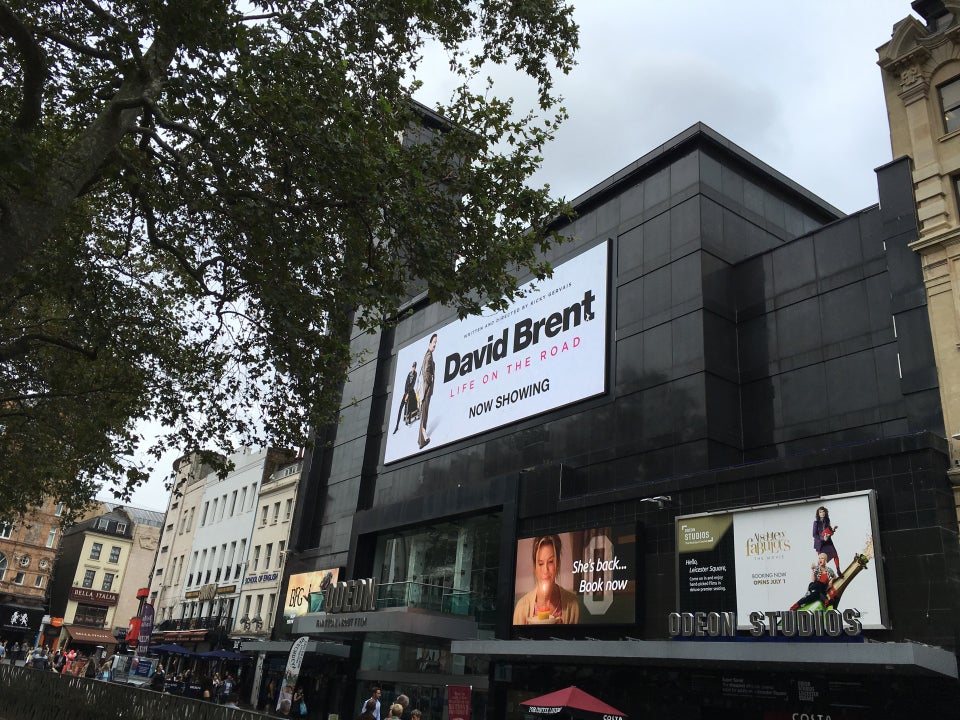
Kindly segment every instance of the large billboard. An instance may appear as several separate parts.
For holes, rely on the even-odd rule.
[[[636,600],[636,529],[632,526],[616,526],[552,534],[520,539],[517,546],[513,625],[594,624],[631,624],[635,622]]]
[[[519,298],[503,312],[488,312],[448,324],[398,351],[384,459],[385,464],[602,393],[606,387],[608,244],[603,243],[556,267],[551,278],[526,285],[526,297]]]
[[[859,624],[865,629],[886,629],[886,614],[879,551],[873,490],[804,501],[676,518],[676,534],[678,553],[678,608],[681,613],[736,613],[736,627],[753,629],[766,624],[788,611],[856,610]]]

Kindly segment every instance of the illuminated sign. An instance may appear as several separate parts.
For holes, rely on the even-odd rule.
[[[319,612],[323,599],[323,594],[332,584],[337,582],[339,575],[339,568],[335,568],[291,575],[288,581],[288,588],[283,615],[288,624],[292,624],[294,618],[304,615],[310,612]],[[314,599],[314,607],[311,607],[311,594]]]
[[[618,526],[544,535],[518,540],[513,625],[593,624],[631,624],[635,622],[636,604],[636,532],[633,526]]]
[[[758,634],[793,636],[856,634],[861,629],[882,629],[887,628],[881,566],[873,560],[879,553],[873,491],[717,513],[677,517],[675,526],[677,547],[678,611],[669,619],[671,635],[688,636],[691,622],[695,625],[717,613],[722,618],[736,616],[736,628]]]
[[[524,297],[518,298],[503,312],[488,312],[451,323],[401,349],[397,354],[389,419],[394,428],[387,434],[384,462],[389,463],[603,393],[606,388],[608,245],[603,243],[554,268],[553,277],[523,286]]]

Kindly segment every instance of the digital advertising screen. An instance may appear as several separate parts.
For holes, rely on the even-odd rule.
[[[617,526],[574,531],[525,538],[518,540],[515,579],[514,625],[593,624],[633,624],[636,613],[636,528],[632,526]]]
[[[291,575],[288,582],[288,588],[283,615],[287,624],[292,624],[295,618],[311,612],[319,612],[323,608],[319,605],[323,591],[337,582],[339,577],[339,568],[328,569]]]
[[[750,613],[799,610],[856,609],[863,629],[887,628],[881,564],[875,561],[879,554],[874,493],[870,491],[833,496],[820,499],[676,518],[676,535],[678,554],[678,610],[683,613],[736,613],[737,628],[751,628]]]
[[[487,312],[448,324],[402,348],[397,354],[384,456],[386,464],[603,393],[606,388],[607,322],[609,246],[604,242],[555,267],[551,278],[522,286],[527,296],[519,298],[503,312]]]

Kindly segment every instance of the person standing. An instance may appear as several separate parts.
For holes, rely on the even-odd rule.
[[[421,367],[421,375],[423,387],[420,411],[420,423],[418,443],[422,450],[430,441],[430,437],[426,434],[429,408],[434,388],[435,378],[435,365],[433,356],[438,340],[438,336],[435,332],[431,337]]]
[[[398,411],[394,433],[398,432],[401,416],[405,417],[405,421],[409,423],[411,415],[412,400],[415,395],[415,389],[417,377],[416,362],[414,362],[405,380],[404,393]]]
[[[375,720],[381,720],[381,695],[382,695],[380,687],[375,685],[371,687],[371,696],[363,705],[361,709],[361,713],[371,712]],[[372,701],[374,706],[368,711],[367,705]]]
[[[833,542],[833,536],[840,527],[831,524],[828,508],[821,506],[817,508],[812,532],[814,541],[814,548],[818,555],[822,553],[834,562],[837,576],[842,578],[843,574],[841,570],[837,550]]]
[[[374,713],[379,711],[379,700],[372,697],[365,701],[361,714],[354,720],[375,720],[376,716]],[[379,696],[379,688],[375,694],[375,695]]]
[[[402,707],[401,718],[403,720],[411,720],[411,715],[409,710],[410,701],[408,695],[402,694],[397,697],[396,703]]]

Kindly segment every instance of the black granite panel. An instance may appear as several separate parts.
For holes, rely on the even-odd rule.
[[[636,269],[642,268],[643,260],[643,225],[641,224],[620,235],[617,240],[617,273],[622,275]]]
[[[670,212],[666,211],[652,216],[644,223],[643,238],[643,272],[648,273],[669,263],[670,257]]]

